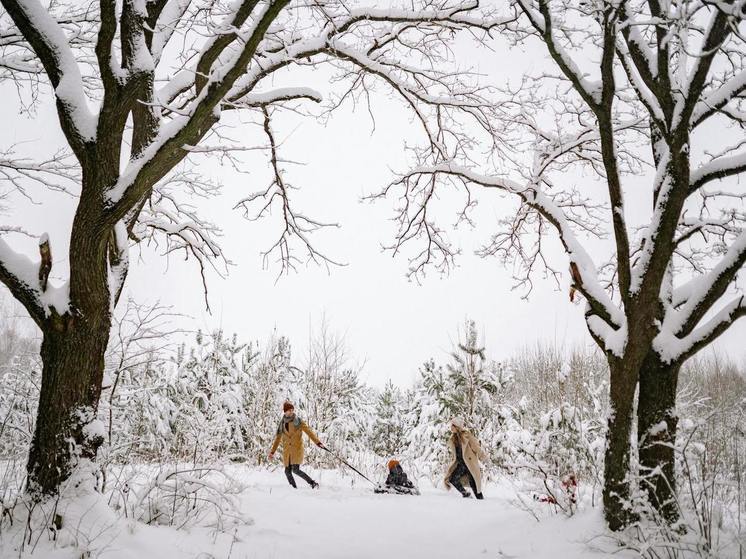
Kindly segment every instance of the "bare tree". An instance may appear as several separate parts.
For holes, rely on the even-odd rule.
[[[309,234],[325,224],[294,209],[271,123],[274,110],[320,99],[319,93],[307,87],[271,88],[272,76],[304,66],[327,64],[341,72],[343,95],[367,95],[373,82],[384,84],[410,107],[425,130],[430,149],[440,149],[448,115],[461,110],[486,127],[479,90],[464,84],[460,74],[448,69],[449,40],[455,31],[488,32],[500,22],[479,9],[477,2],[417,2],[405,9],[352,8],[340,0],[324,3],[284,0],[217,2],[205,0],[106,0],[72,5],[87,15],[71,29],[66,22],[71,6],[30,0],[1,0],[12,22],[8,32],[15,42],[14,51],[53,90],[60,126],[79,171],[78,198],[71,229],[69,257],[70,275],[62,286],[47,282],[52,260],[49,240],[41,243],[41,264],[18,254],[0,238],[0,279],[27,310],[43,333],[41,355],[44,363],[39,416],[29,458],[29,489],[43,493],[53,493],[79,460],[93,458],[102,436],[88,427],[98,407],[112,309],[120,297],[128,269],[128,249],[152,232],[166,235],[167,251],[182,250],[196,258],[202,270],[225,260],[214,237],[215,229],[178,201],[185,189],[197,194],[212,193],[214,185],[189,175],[189,158],[207,151],[228,154],[240,147],[225,140],[217,128],[222,112],[241,111],[256,114],[262,124],[274,177],[267,189],[247,197],[239,205],[257,207],[258,216],[278,207],[285,225],[274,245],[284,268],[293,264],[295,242],[314,260],[326,258],[311,245]]]
[[[452,142],[447,158],[423,157],[419,168],[406,174],[379,194],[400,196],[397,214],[400,230],[394,248],[409,240],[425,243],[411,266],[415,274],[429,263],[447,267],[455,252],[428,212],[445,184],[467,193],[461,220],[476,202],[475,188],[512,193],[519,205],[480,253],[520,263],[516,280],[530,292],[536,271],[560,282],[561,271],[544,244],[548,232],[557,234],[569,260],[572,301],[576,291],[586,300],[585,319],[590,335],[605,353],[610,369],[610,412],[605,460],[604,507],[610,528],[620,529],[634,517],[628,508],[631,444],[635,392],[639,382],[638,424],[640,463],[651,502],[671,520],[675,519],[673,445],[677,426],[675,405],[678,371],[685,360],[710,344],[746,312],[746,300],[737,282],[746,257],[743,201],[746,193],[733,179],[746,171],[744,92],[746,88],[746,51],[740,30],[743,11],[739,3],[633,1],[577,3],[560,0],[515,0],[514,7],[521,18],[512,28],[516,43],[540,42],[555,69],[524,76],[519,86],[504,91],[494,109],[494,154],[500,165],[474,165],[479,155],[471,145]],[[602,249],[611,254],[610,261],[594,258]]]

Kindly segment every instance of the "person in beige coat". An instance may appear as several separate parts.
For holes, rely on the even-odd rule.
[[[454,418],[450,425],[451,435],[448,441],[448,446],[453,459],[449,467],[444,481],[447,488],[454,487],[466,498],[471,497],[470,493],[464,488],[463,483],[467,481],[477,499],[483,499],[481,481],[481,474],[480,461],[485,463],[486,455],[481,448],[477,439],[468,431],[460,418]]]
[[[304,454],[303,432],[320,448],[325,448],[311,428],[301,419],[295,413],[293,404],[286,401],[283,405],[283,416],[278,426],[277,433],[269,454],[269,459],[272,460],[278,447],[282,442],[283,463],[285,467],[285,474],[291,487],[297,488],[293,474],[297,475],[306,481],[314,490],[319,484],[299,468],[303,462]]]

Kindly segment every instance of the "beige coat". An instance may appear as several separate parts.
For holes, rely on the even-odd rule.
[[[287,429],[281,427],[281,432],[278,432],[271,448],[271,453],[275,452],[282,441],[283,447],[283,462],[286,467],[291,464],[303,464],[304,455],[303,432],[317,445],[321,442],[311,428],[307,425],[305,421],[301,420],[297,428],[294,422],[290,422]]]
[[[464,461],[469,471],[474,478],[477,488],[477,492],[482,493],[480,461],[485,463],[486,455],[481,448],[477,439],[470,433],[464,430],[457,433],[461,440],[461,444]],[[448,440],[448,445],[452,460],[445,477],[445,485],[449,490],[451,486],[449,479],[451,475],[457,467],[457,462],[455,446],[455,440],[456,434],[452,433]],[[469,487],[469,482],[465,475],[461,482],[465,487]]]

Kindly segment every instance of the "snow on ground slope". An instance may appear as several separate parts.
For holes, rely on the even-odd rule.
[[[454,492],[432,487],[429,482],[421,483],[422,496],[375,495],[365,480],[355,481],[332,472],[308,471],[323,484],[319,490],[312,490],[300,479],[297,491],[288,486],[281,469],[274,472],[231,466],[231,473],[247,486],[240,496],[242,510],[253,518],[254,525],[243,525],[219,534],[204,528],[177,531],[173,528],[149,526],[125,521],[100,527],[82,547],[91,551],[90,556],[112,559],[180,559],[184,558],[281,559],[355,559],[392,557],[414,559],[518,558],[535,559],[593,558],[607,556],[597,536],[604,531],[599,509],[588,510],[571,519],[549,513],[539,522],[515,505],[512,492],[508,486],[488,484],[485,489],[486,500],[463,499]],[[81,557],[81,549],[57,548],[45,541],[38,545],[33,556],[57,559]],[[0,544],[0,557],[19,556],[7,542]]]

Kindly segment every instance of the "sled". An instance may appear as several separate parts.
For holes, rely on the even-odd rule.
[[[398,485],[386,485],[379,483],[374,489],[374,493],[379,494],[389,494],[412,495],[420,495],[419,491],[415,486],[409,487]]]

